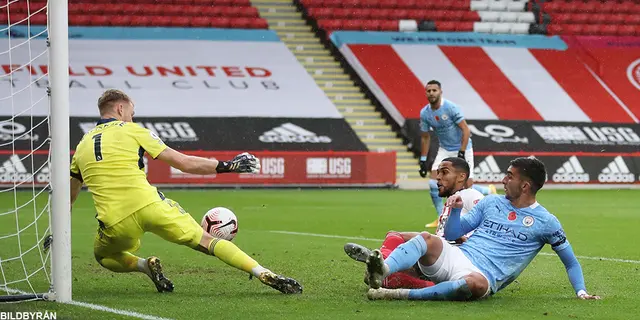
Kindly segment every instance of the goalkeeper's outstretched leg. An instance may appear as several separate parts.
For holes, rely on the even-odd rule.
[[[271,287],[285,294],[291,294],[302,293],[303,288],[295,279],[289,278],[279,275],[264,267],[240,249],[233,243],[227,240],[215,238],[204,231],[202,238],[197,248],[200,251],[215,256],[227,264],[231,266],[244,271],[258,278],[262,283]]]

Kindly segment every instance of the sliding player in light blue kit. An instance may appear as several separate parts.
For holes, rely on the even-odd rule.
[[[503,289],[516,279],[545,245],[549,244],[559,257],[564,265],[575,294],[581,299],[601,299],[587,293],[581,267],[558,219],[537,202],[536,195],[545,183],[546,169],[542,162],[534,158],[519,158],[512,161],[502,182],[505,188],[505,196],[491,195],[484,198],[467,214],[460,217],[463,200],[457,193],[447,199],[447,205],[453,208],[445,226],[444,239],[424,232],[399,246],[384,260],[379,250],[374,250],[367,259],[367,273],[369,286],[368,299],[429,300],[476,300],[492,295]],[[420,289],[380,289],[382,281],[387,275],[410,268],[417,263],[424,276],[435,282],[436,286]],[[453,240],[475,229],[472,236],[458,248],[445,240]]]
[[[425,88],[429,104],[420,111],[420,128],[422,133],[420,165],[419,173],[424,179],[427,174],[427,157],[430,145],[430,130],[433,129],[439,141],[439,148],[435,159],[431,167],[430,193],[437,215],[441,214],[443,207],[443,200],[438,194],[438,189],[435,177],[438,166],[443,159],[456,156],[466,160],[470,168],[470,174],[467,187],[472,187],[485,195],[496,193],[495,187],[491,185],[484,187],[473,184],[474,157],[469,128],[459,107],[452,102],[443,98],[440,81],[430,80]],[[433,228],[438,226],[438,215],[434,222],[429,223],[424,227]]]

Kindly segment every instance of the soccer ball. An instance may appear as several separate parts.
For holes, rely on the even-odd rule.
[[[238,221],[236,216],[230,209],[222,207],[216,207],[209,210],[203,217],[201,223],[202,228],[208,233],[214,237],[231,241],[235,238],[238,230]]]

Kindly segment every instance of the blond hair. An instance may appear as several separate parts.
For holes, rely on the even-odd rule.
[[[127,94],[120,90],[114,89],[109,89],[104,92],[98,100],[98,107],[101,115],[104,114],[111,109],[116,102],[122,101],[127,102],[131,102],[131,100]]]

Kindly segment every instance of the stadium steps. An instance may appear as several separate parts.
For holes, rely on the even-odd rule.
[[[369,150],[378,152],[395,151],[397,155],[397,172],[398,184],[402,186],[408,181],[417,181],[426,185],[425,179],[419,178],[417,161],[407,149],[403,142],[386,122],[371,102],[349,76],[307,23],[302,14],[291,0],[251,0],[253,6],[258,8],[261,17],[267,20],[270,29],[275,31],[279,37],[296,57],[301,64],[313,78],[326,95],[334,104]]]

